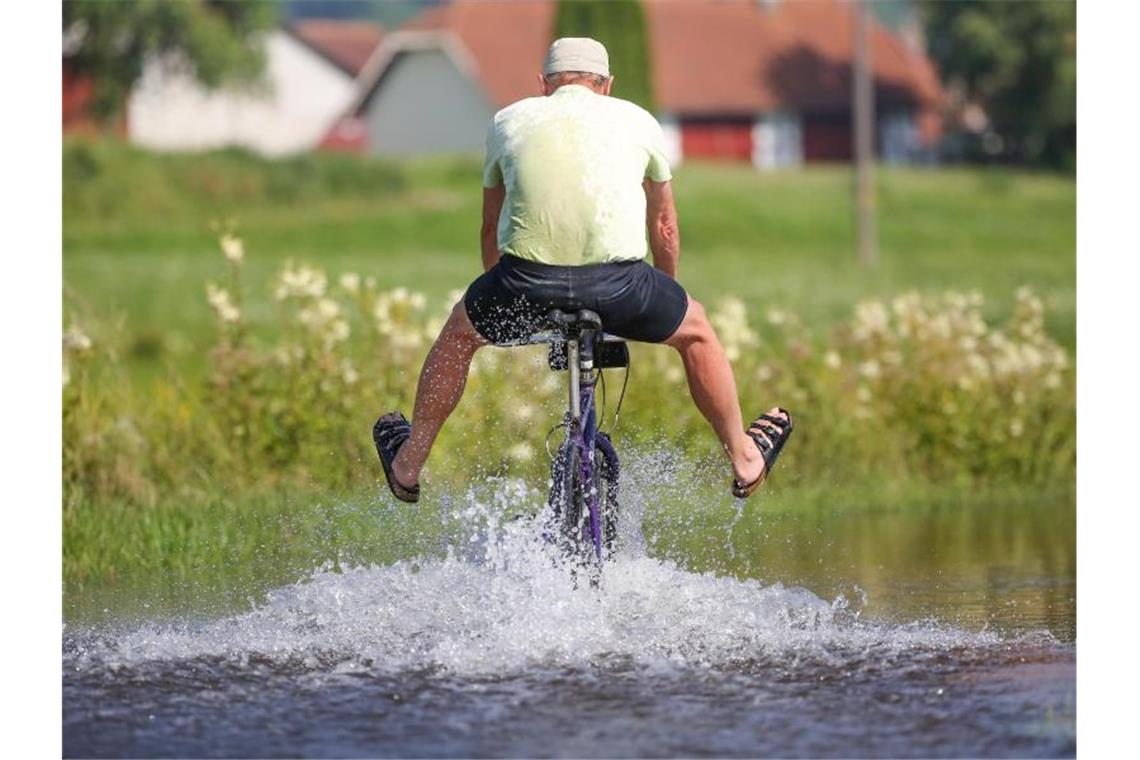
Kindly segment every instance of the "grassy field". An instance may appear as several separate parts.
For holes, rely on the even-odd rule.
[[[344,157],[306,157],[283,163],[264,162],[239,153],[157,157],[106,143],[76,143],[64,148],[64,275],[67,304],[125,324],[123,349],[144,368],[172,359],[184,368],[199,365],[214,326],[202,294],[205,281],[224,276],[211,223],[232,220],[247,244],[246,274],[253,298],[245,307],[254,324],[273,318],[266,284],[287,258],[315,263],[335,275],[348,270],[375,277],[381,289],[407,285],[438,301],[478,275],[479,171],[474,158],[395,164]],[[694,296],[709,303],[729,292],[763,313],[768,306],[793,311],[810,324],[830,324],[847,315],[860,298],[895,295],[903,291],[979,290],[987,298],[986,318],[1005,318],[1012,291],[1030,284],[1045,301],[1048,331],[1066,348],[1075,345],[1075,184],[1071,178],[1009,171],[884,169],[878,173],[880,266],[867,272],[854,263],[849,170],[839,167],[761,174],[746,167],[692,164],[678,170],[675,182],[682,234],[681,281]]]
[[[343,156],[308,156],[273,163],[235,152],[160,157],[107,142],[64,144],[64,320],[90,336],[94,349],[73,335],[64,409],[64,573],[70,589],[146,577],[226,579],[238,570],[275,579],[293,577],[324,561],[384,561],[439,540],[439,516],[470,484],[508,475],[541,486],[543,433],[559,411],[562,392],[535,357],[507,360],[486,351],[428,469],[429,495],[413,519],[375,491],[377,472],[366,431],[377,410],[408,407],[431,318],[446,306],[446,295],[478,275],[479,171],[472,157],[395,164]],[[735,365],[746,412],[778,401],[796,409],[802,424],[773,488],[745,510],[944,506],[962,503],[1072,502],[1074,448],[1071,355],[1075,342],[1075,182],[1069,177],[1012,171],[884,169],[878,173],[880,265],[865,271],[853,261],[849,170],[835,166],[761,175],[746,167],[692,164],[680,168],[675,181],[682,232],[681,280],[693,295],[715,308],[724,339],[741,351]],[[734,516],[715,442],[689,400],[675,356],[660,347],[634,346],[635,366],[618,446],[649,462],[641,468],[651,483],[664,457],[714,463],[676,479],[690,490],[662,492],[647,524],[681,518],[720,527]],[[217,242],[220,228],[235,229],[245,243],[239,325],[220,325],[206,300],[206,281],[236,285]],[[329,277],[327,296],[274,300],[272,284],[288,260],[320,267]],[[429,305],[384,333],[374,308],[398,286],[425,294]],[[351,321],[351,338],[340,343],[306,331],[303,314],[320,300]],[[355,298],[336,283],[348,271],[375,280],[375,287]],[[867,299],[878,299],[890,325],[874,329],[875,310],[856,310]],[[705,550],[697,537],[671,550],[699,558]],[[726,294],[739,298],[748,315],[721,301]],[[528,388],[528,405],[502,388]],[[300,360],[282,363],[278,356],[296,350]]]

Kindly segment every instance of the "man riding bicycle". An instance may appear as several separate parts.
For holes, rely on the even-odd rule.
[[[792,415],[777,407],[755,419],[745,432],[732,369],[702,306],[676,282],[679,233],[662,130],[653,115],[630,102],[608,96],[613,83],[605,47],[590,38],[562,38],[550,45],[540,80],[543,96],[523,99],[497,112],[488,133],[483,174],[482,257],[485,273],[473,282],[455,307],[429,353],[420,374],[411,424],[398,411],[380,417],[374,428],[374,439],[390,489],[397,498],[413,503],[419,499],[419,475],[442,425],[460,401],[474,353],[485,345],[518,342],[540,329],[551,309],[596,311],[607,332],[628,340],[667,344],[680,352],[693,401],[715,431],[732,465],[734,496],[747,497],[765,480],[793,428]],[[643,261],[648,250],[652,253],[653,268]]]

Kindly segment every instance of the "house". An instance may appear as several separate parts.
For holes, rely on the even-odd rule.
[[[308,20],[274,30],[267,35],[265,42],[267,61],[264,84],[255,88],[208,90],[168,63],[156,60],[147,64],[141,81],[132,92],[127,108],[127,131],[131,142],[150,148],[166,150],[194,150],[238,145],[272,157],[316,148],[356,94],[355,79],[382,40],[383,31],[378,25],[354,21]]]
[[[651,59],[650,64],[658,112],[674,162],[690,157],[749,161],[762,168],[796,165],[805,161],[844,161],[851,157],[852,5],[841,0],[644,0]],[[336,127],[357,134],[356,149],[391,155],[481,150],[488,121],[495,111],[518,99],[539,94],[536,76],[553,35],[554,1],[513,2],[508,0],[457,0],[431,8],[387,36],[360,74],[357,94]],[[931,60],[901,36],[874,23],[871,38],[880,155],[890,161],[915,161],[938,140],[943,93]]]

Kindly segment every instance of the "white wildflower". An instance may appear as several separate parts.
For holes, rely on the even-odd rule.
[[[829,368],[834,370],[839,368],[841,365],[841,357],[836,351],[828,351],[824,357],[824,364]]]
[[[237,323],[241,317],[240,311],[232,301],[229,292],[211,283],[207,283],[207,299],[209,304],[214,311],[218,319],[224,323]]]
[[[537,412],[536,408],[532,403],[523,402],[513,406],[510,410],[510,415],[520,422],[527,422],[534,418]]]
[[[1022,345],[1022,357],[1025,365],[1031,369],[1036,369],[1042,366],[1045,362],[1045,357],[1040,350],[1031,345]]]
[[[84,353],[90,350],[93,344],[89,336],[78,327],[74,325],[63,333],[63,350],[73,353]]]
[[[854,334],[857,339],[864,340],[870,337],[883,334],[887,331],[889,317],[885,307],[880,301],[865,301],[857,304],[855,311],[855,321]]]
[[[327,279],[325,273],[318,269],[303,265],[294,269],[290,264],[280,275],[274,292],[276,300],[281,301],[291,298],[320,298],[324,296],[327,288]]]
[[[859,367],[859,371],[861,375],[869,379],[873,380],[879,377],[881,372],[879,363],[876,360],[872,359],[861,363]]]
[[[765,363],[759,366],[756,373],[756,377],[759,382],[764,383],[770,381],[774,376],[773,368],[769,364]]]
[[[530,461],[534,455],[534,449],[530,444],[524,441],[515,444],[509,447],[506,452],[508,457],[513,460],[520,462]]]
[[[859,402],[864,403],[869,403],[872,399],[872,393],[869,387],[865,385],[860,385],[856,392],[856,396]]]
[[[358,294],[360,290],[361,280],[360,275],[352,272],[342,273],[339,279],[339,283],[342,288],[349,293],[354,296]]]
[[[1024,431],[1024,425],[1021,419],[1015,418],[1010,421],[1009,431],[1010,435],[1015,438],[1020,437]]]
[[[1056,372],[1052,372],[1045,377],[1044,385],[1047,389],[1054,390],[1061,386],[1061,377],[1059,373]]]
[[[895,298],[892,302],[892,309],[896,315],[901,318],[905,318],[910,316],[921,310],[921,300],[917,292],[910,291]]]
[[[239,264],[244,260],[244,245],[242,240],[229,232],[221,236],[219,240],[220,246],[226,259],[232,263]]]
[[[668,383],[675,384],[680,384],[684,379],[684,373],[682,368],[673,364],[672,364],[666,368],[664,375]]]
[[[423,333],[426,339],[434,342],[441,332],[445,323],[445,319],[439,316],[435,316],[428,319],[424,326]]]
[[[345,341],[349,337],[350,329],[346,320],[338,319],[331,323],[328,331],[326,335],[327,342],[332,343],[339,343]]]
[[[399,330],[388,333],[392,347],[399,349],[413,349],[418,348],[423,345],[424,339],[420,332],[412,330]]]
[[[723,346],[727,357],[731,362],[739,359],[744,348],[755,346],[759,342],[756,333],[749,327],[746,306],[740,299],[730,296],[720,300],[717,310],[712,314],[710,319]]]
[[[359,379],[359,374],[349,360],[344,360],[341,365],[342,377],[346,385],[354,385]]]
[[[785,324],[788,320],[788,315],[783,311],[776,309],[770,309],[767,313],[767,320],[769,324],[777,327]]]
[[[944,314],[938,314],[930,323],[930,324],[936,336],[945,339],[950,337],[952,332],[949,318]]]

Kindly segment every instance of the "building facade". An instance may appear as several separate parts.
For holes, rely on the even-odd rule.
[[[794,166],[806,162],[851,160],[851,94],[853,21],[850,3],[827,0],[758,3],[754,0],[645,0],[654,89],[661,123],[675,164],[687,158],[750,162],[763,170]],[[386,156],[480,149],[490,115],[513,101],[539,93],[537,78],[546,49],[553,36],[554,2],[456,1],[429,9],[386,39],[357,81],[359,92],[331,134],[346,130],[359,137],[353,148]],[[905,37],[874,24],[871,43],[877,112],[877,149],[885,161],[912,162],[925,159],[940,135],[941,86],[930,60]]]
[[[230,88],[207,90],[168,61],[153,60],[147,65],[139,85],[132,92],[127,111],[127,132],[132,143],[157,150],[197,150],[232,146],[243,147],[268,156],[286,155],[316,148],[356,94],[355,77],[381,39],[381,29],[369,23],[323,21],[274,30],[265,38],[267,65],[263,85],[248,89]]]

